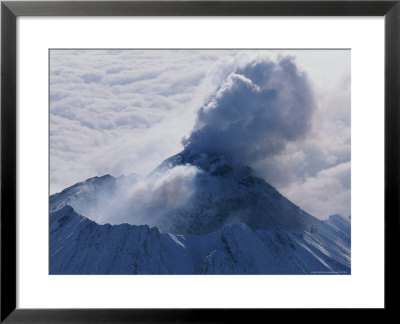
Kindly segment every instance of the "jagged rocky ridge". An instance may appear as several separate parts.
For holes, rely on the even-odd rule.
[[[115,225],[100,225],[76,213],[73,208],[67,205],[50,215],[50,274],[328,274],[350,274],[350,251],[349,222],[339,216],[332,216],[310,232],[306,231],[299,232],[275,229],[267,230],[255,230],[243,223],[223,227],[218,231],[202,235],[177,235],[161,232],[156,228],[151,228],[146,225],[138,226],[125,224]]]
[[[350,273],[350,220],[337,215],[325,221],[320,221],[302,210],[284,197],[264,180],[253,176],[251,168],[232,165],[221,156],[189,156],[183,152],[164,161],[153,173],[162,172],[183,165],[194,165],[201,170],[195,177],[195,191],[188,204],[163,211],[162,219],[153,225],[150,218],[146,225],[129,225],[120,220],[113,225],[94,222],[93,212],[106,203],[103,197],[112,197],[124,184],[135,181],[136,176],[116,178],[109,175],[92,178],[68,188],[57,194],[50,196],[50,274],[273,274]],[[159,207],[147,206],[146,213],[160,213]]]

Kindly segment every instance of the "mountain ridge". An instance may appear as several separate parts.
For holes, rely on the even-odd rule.
[[[50,214],[50,274],[350,274],[350,241],[340,240],[333,245],[329,235],[336,230],[324,221],[315,232],[294,232],[276,229],[270,230],[255,230],[242,223],[223,227],[215,232],[202,235],[177,235],[161,232],[155,227],[144,225],[139,226],[126,224],[112,225],[108,224],[100,225],[76,213],[71,206],[66,205],[59,210]]]

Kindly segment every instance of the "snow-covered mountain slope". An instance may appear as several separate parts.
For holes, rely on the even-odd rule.
[[[106,208],[111,205],[117,197],[124,194],[129,187],[137,181],[140,177],[136,174],[132,174],[128,176],[123,176],[116,178],[108,174],[98,177],[93,177],[81,182],[77,183],[72,186],[65,189],[58,193],[51,195],[49,199],[50,212],[53,212],[62,208],[67,205],[73,206],[74,209],[80,213],[99,223],[108,223],[112,222],[112,219],[108,219],[106,214],[103,220],[103,211],[108,209]],[[110,208],[114,211],[116,209]]]
[[[161,232],[156,228],[151,228],[147,225],[139,226],[125,224],[115,225],[100,225],[76,213],[71,206],[67,205],[50,214],[50,274],[57,274],[327,274],[350,274],[350,221],[334,215],[329,220],[314,224],[310,231],[294,231],[279,229],[253,229],[242,223],[222,227],[214,232],[202,235],[177,235]]]
[[[116,185],[117,179],[108,174],[103,176],[90,178],[82,182],[77,183],[74,185],[63,190],[59,193],[54,194],[50,196],[50,213],[61,208],[68,204],[71,205],[75,205],[84,215],[90,213],[90,209],[98,204],[103,196],[114,192]]]
[[[164,218],[167,223],[163,227],[169,232],[177,232],[183,234],[202,234],[217,230],[222,226],[238,223],[244,223],[254,229],[269,229],[276,228],[290,230],[308,230],[314,225],[319,224],[318,220],[288,200],[273,187],[261,178],[254,176],[251,168],[238,165],[233,166],[221,155],[204,155],[193,157],[183,152],[164,161],[157,170],[172,168],[182,165],[195,165],[201,170],[196,178],[195,185],[196,189],[190,200],[190,206],[175,211],[168,217]]]

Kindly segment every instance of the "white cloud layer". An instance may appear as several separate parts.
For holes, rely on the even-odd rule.
[[[188,136],[195,125],[197,112],[213,95],[231,73],[250,60],[256,60],[261,57],[274,59],[278,56],[290,54],[300,69],[306,72],[314,107],[310,125],[306,124],[307,131],[291,140],[275,154],[256,157],[252,164],[256,171],[288,198],[316,217],[325,218],[334,213],[350,215],[350,52],[341,50],[268,51],[202,50],[51,50],[50,55],[50,192],[54,193],[84,179],[108,173],[116,177],[133,173],[145,175],[150,172],[165,159],[183,149],[182,138]],[[230,78],[243,86],[247,81],[240,76]],[[302,115],[300,108],[293,122],[298,122]],[[238,75],[247,75],[242,70]],[[280,81],[283,88],[286,83]]]

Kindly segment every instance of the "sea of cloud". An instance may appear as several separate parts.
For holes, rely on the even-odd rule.
[[[116,177],[133,173],[146,175],[165,159],[181,151],[184,146],[204,150],[221,150],[235,162],[251,165],[257,173],[291,200],[315,216],[323,218],[335,213],[350,215],[350,51],[264,51],[210,50],[51,50],[50,55],[50,192],[54,193],[87,178],[108,173]],[[164,188],[180,188],[188,193],[185,179],[193,177],[193,170],[178,170],[162,182],[174,184],[170,186],[134,187],[141,193],[151,192],[164,204],[173,203]],[[258,75],[259,70],[269,72]],[[271,109],[265,110],[266,102]]]

